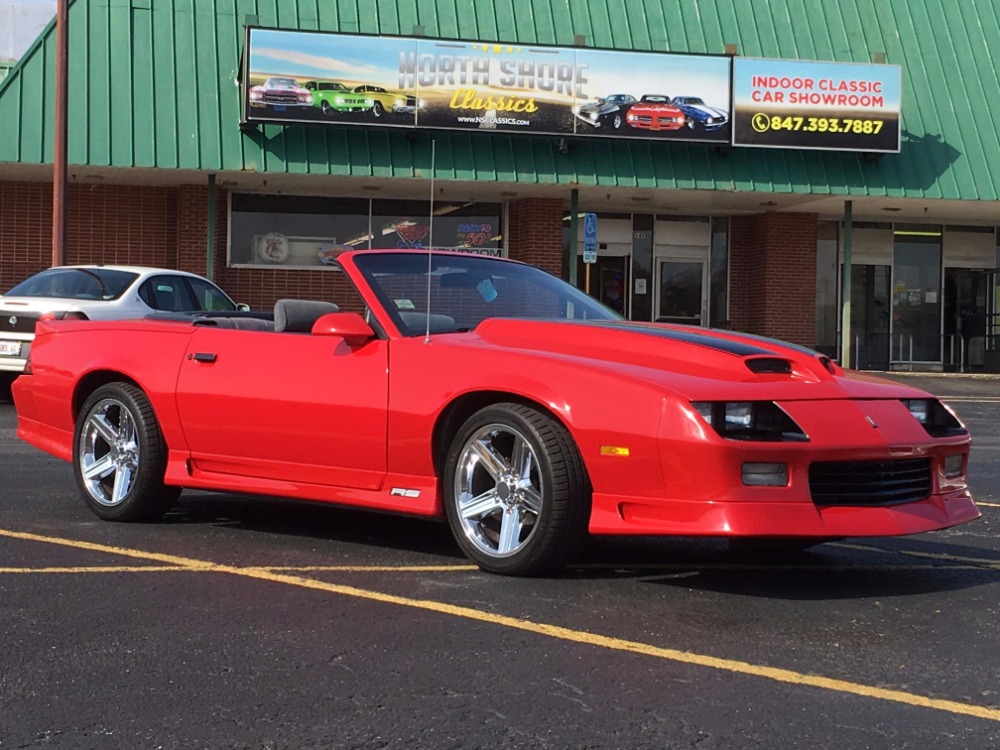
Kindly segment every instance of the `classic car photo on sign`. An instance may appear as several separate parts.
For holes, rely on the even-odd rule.
[[[20,439],[72,463],[83,501],[97,516],[110,521],[145,521],[163,517],[184,488],[273,495],[435,517],[447,522],[460,549],[486,572],[522,576],[551,570],[577,558],[588,535],[680,535],[762,540],[803,547],[834,539],[912,534],[947,528],[980,516],[965,481],[971,436],[951,411],[926,391],[846,370],[816,352],[761,337],[681,325],[630,322],[564,282],[530,265],[478,255],[417,250],[344,251],[334,258],[364,300],[365,314],[349,313],[320,300],[279,300],[272,320],[255,319],[249,331],[242,313],[208,317],[154,316],[128,321],[40,320],[24,373],[13,385]]]

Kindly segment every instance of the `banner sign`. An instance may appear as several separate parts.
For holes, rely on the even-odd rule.
[[[735,58],[733,69],[733,145],[847,151],[900,152],[901,67],[894,65],[886,65]]]
[[[730,143],[731,57],[725,56],[611,51],[581,48],[279,30],[248,27],[242,73],[244,122],[321,123],[370,127],[425,128],[495,132]]]

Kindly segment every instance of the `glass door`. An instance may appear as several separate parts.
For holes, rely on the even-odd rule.
[[[903,231],[896,230],[895,234],[893,276],[892,361],[904,364],[941,362],[942,306],[939,297],[941,289],[941,238],[939,232]]]
[[[663,258],[658,260],[655,308],[657,322],[664,322],[700,326],[708,325],[707,296],[706,292],[708,277],[706,260],[699,259]]]
[[[890,347],[890,265],[851,265],[851,345],[854,352],[853,368],[863,370],[889,370]]]

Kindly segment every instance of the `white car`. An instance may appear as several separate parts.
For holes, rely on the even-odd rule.
[[[248,305],[238,305],[214,283],[198,275],[180,271],[146,267],[103,265],[54,266],[22,281],[0,297],[0,381],[6,374],[8,380],[22,372],[34,336],[35,324],[40,318],[95,320],[138,318],[157,312],[249,311]]]

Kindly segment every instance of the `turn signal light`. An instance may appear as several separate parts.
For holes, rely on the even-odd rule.
[[[782,463],[743,463],[742,468],[742,478],[743,484],[749,486],[784,487],[788,485],[788,474],[787,465]]]

